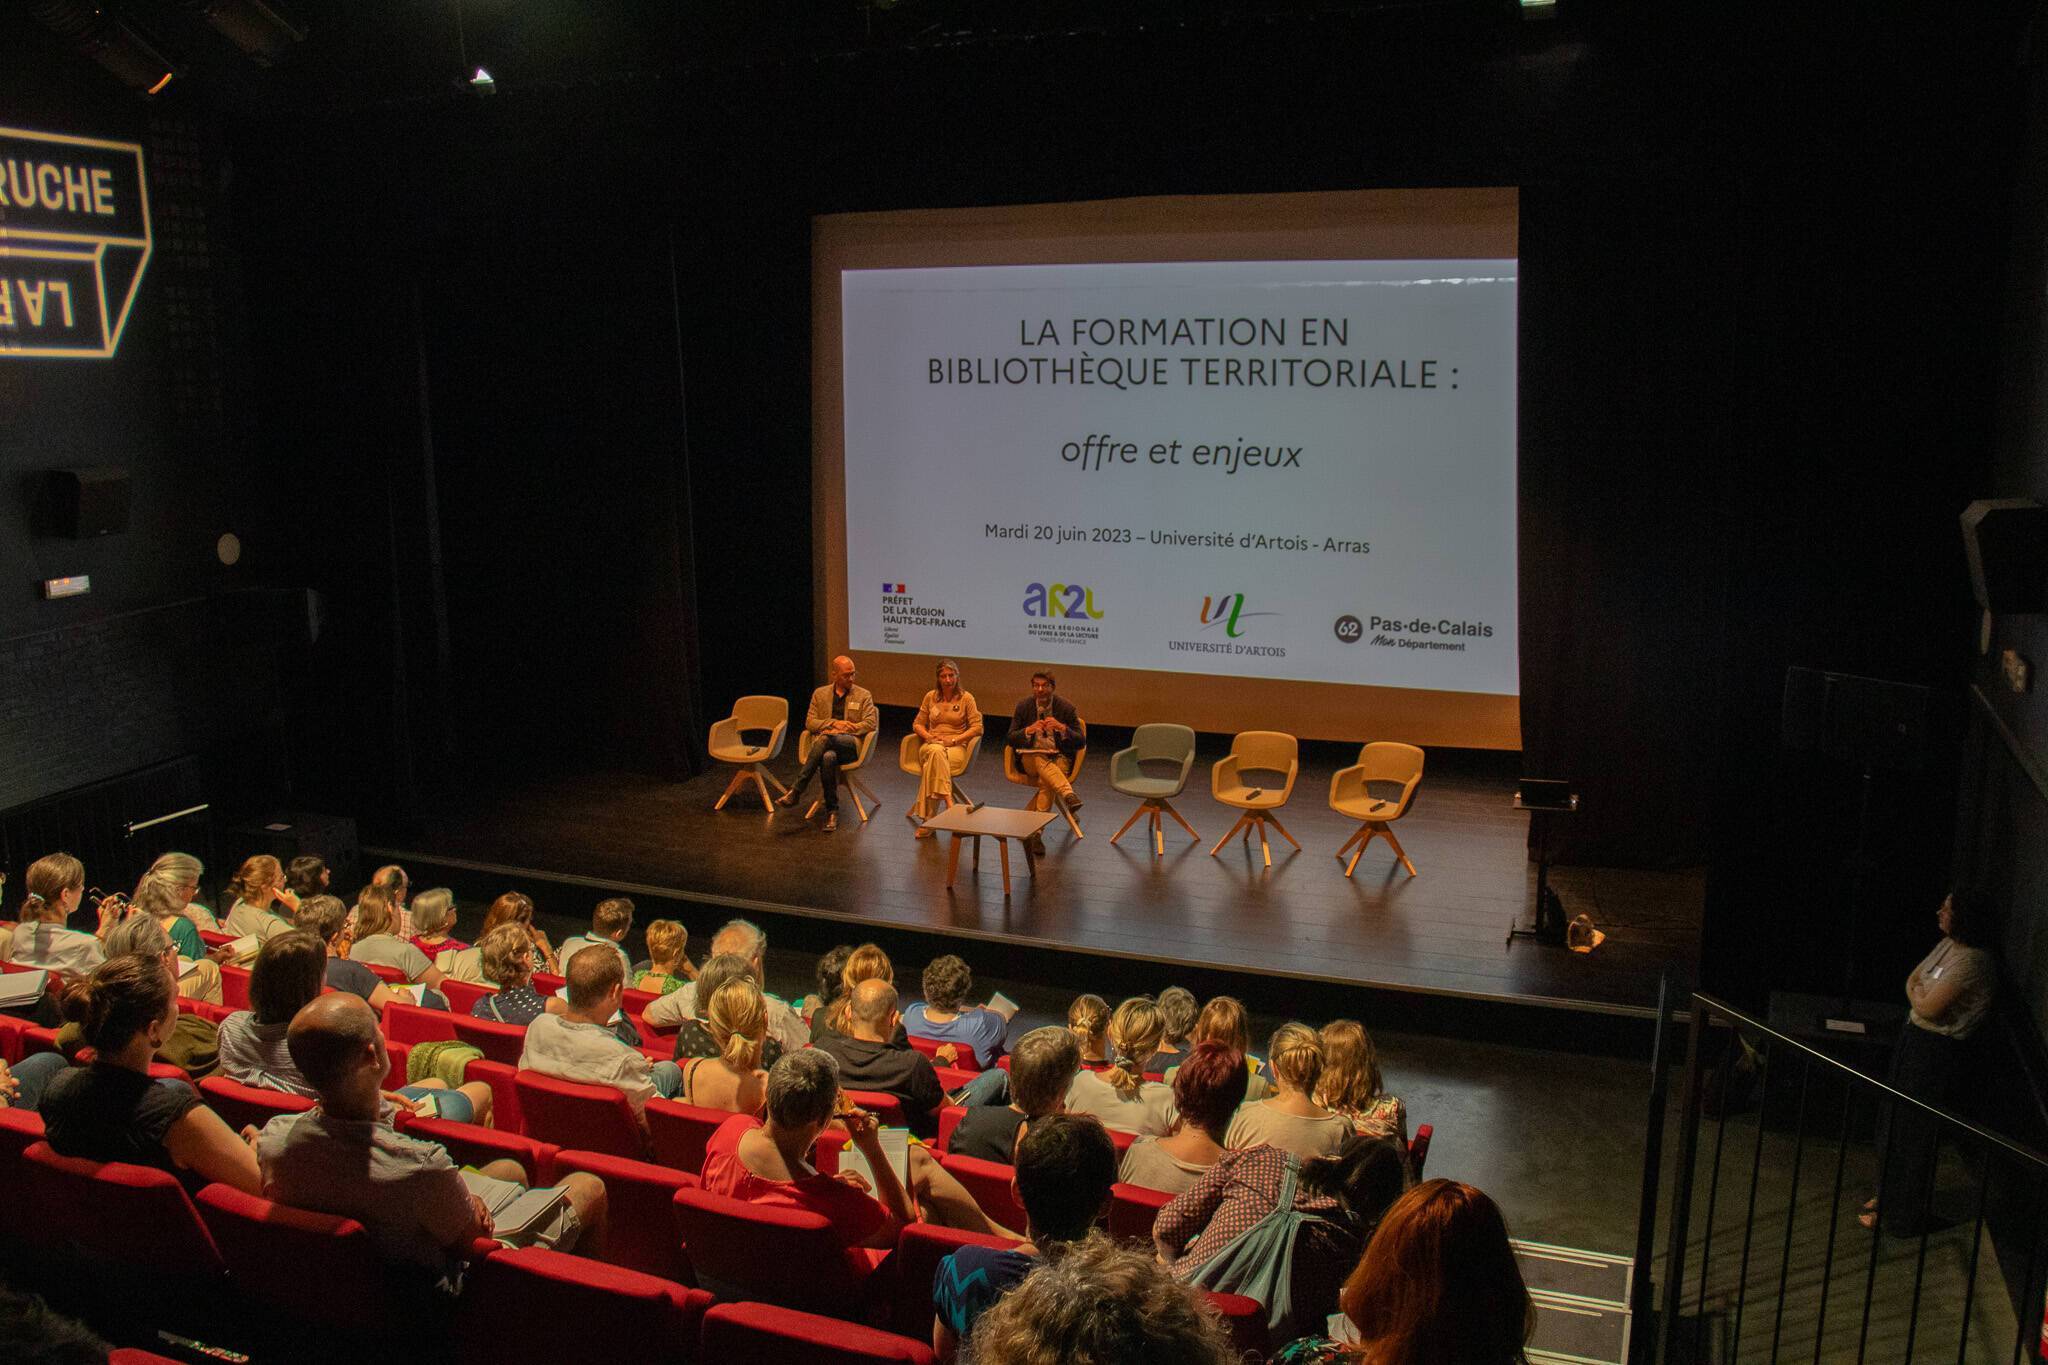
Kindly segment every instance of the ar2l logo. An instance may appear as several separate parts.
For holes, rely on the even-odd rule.
[[[1025,614],[1031,617],[1101,620],[1105,612],[1096,605],[1092,589],[1081,584],[1035,583],[1027,585],[1022,606]]]
[[[1199,620],[1206,629],[1222,623],[1227,637],[1233,639],[1240,638],[1245,632],[1239,623],[1246,618],[1277,615],[1281,613],[1268,611],[1252,612],[1244,610],[1246,598],[1242,592],[1212,597],[1204,596]]]

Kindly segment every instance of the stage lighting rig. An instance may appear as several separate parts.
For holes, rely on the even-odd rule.
[[[182,0],[184,9],[202,19],[257,64],[266,67],[274,65],[296,44],[305,40],[308,30],[266,0]]]
[[[155,43],[125,19],[88,0],[30,0],[29,13],[45,27],[71,42],[79,55],[87,57],[134,90],[151,97],[163,92],[182,71]]]

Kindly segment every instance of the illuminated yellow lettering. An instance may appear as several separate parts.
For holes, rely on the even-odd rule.
[[[45,298],[45,282],[40,280],[33,283],[21,279],[16,283],[20,291],[30,327],[35,328],[42,326]]]
[[[69,329],[75,325],[69,283],[63,280],[52,280],[48,282],[49,290],[60,299],[64,326]]]
[[[111,172],[104,168],[95,168],[91,173],[91,212],[98,216],[112,216],[115,211],[111,181]]]
[[[65,207],[68,212],[77,213],[89,212],[90,202],[90,181],[86,168],[66,166],[62,169]]]
[[[50,210],[61,210],[64,205],[62,190],[62,176],[58,167],[48,164],[33,168],[35,172],[35,181],[41,204]]]
[[[14,315],[12,281],[0,277],[0,328],[15,330],[17,326]]]

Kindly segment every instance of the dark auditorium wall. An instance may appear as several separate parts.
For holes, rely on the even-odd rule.
[[[117,353],[106,360],[0,357],[0,785],[0,813],[173,758],[211,758],[202,794],[223,807],[267,801],[290,781],[279,752],[279,618],[262,524],[272,515],[267,492],[251,484],[247,373],[230,235],[229,168],[215,124],[201,111],[147,106],[97,68],[76,59],[33,26],[23,25],[0,40],[0,125],[143,143],[155,246]],[[51,536],[39,510],[46,469],[106,465],[129,470],[130,524],[125,532],[87,541]],[[89,573],[90,596],[43,601],[42,579]],[[242,533],[251,553],[233,570],[217,562],[215,540],[226,530]]]

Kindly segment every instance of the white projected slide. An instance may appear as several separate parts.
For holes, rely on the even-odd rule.
[[[841,281],[848,620],[853,649],[1508,695],[1518,692],[1516,557],[1516,261],[1463,259],[997,266],[842,271]]]

